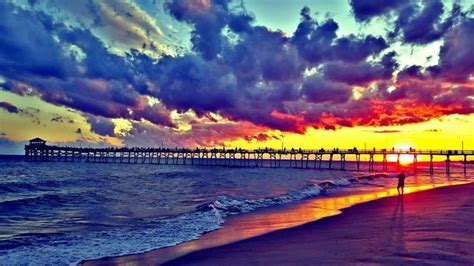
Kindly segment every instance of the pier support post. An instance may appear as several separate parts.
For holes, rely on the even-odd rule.
[[[216,154],[212,152],[211,153],[211,159],[209,159],[209,155],[207,151],[206,151],[202,153],[201,164],[202,165],[209,165],[213,159],[213,158],[215,159]]]
[[[418,171],[417,170],[417,155],[415,152],[414,156],[413,165],[414,172]]]
[[[276,153],[274,153],[270,152],[269,155],[270,167],[275,168],[277,167]]]
[[[433,154],[430,154],[430,165],[429,170],[431,175],[435,174],[434,173],[433,158]]]
[[[397,166],[399,172],[400,169],[400,153],[398,153],[397,156]]]
[[[304,154],[306,153],[301,152],[301,168],[308,168],[309,164],[309,154]],[[304,167],[304,161],[306,161],[306,165]]]
[[[239,165],[242,166],[246,166],[247,156],[246,152],[242,152],[240,158],[240,160]]]
[[[356,159],[357,171],[360,171],[360,154],[356,154]]]
[[[318,168],[321,169],[322,165],[322,158],[323,154],[321,153],[317,153],[319,154],[315,154],[314,168],[316,168],[317,162],[318,164]]]
[[[226,154],[225,152],[221,152],[219,156],[219,165],[226,165]]]
[[[260,167],[263,167],[263,157],[264,153],[262,152],[258,152],[256,153],[257,155],[256,164],[257,168],[259,165],[259,161],[260,163]]]
[[[464,174],[467,174],[467,156],[468,155],[464,154]]]
[[[388,167],[387,164],[387,155],[384,151],[383,156],[383,163],[382,161],[383,167],[383,171],[384,171],[386,172]]]
[[[233,151],[232,150],[229,154],[229,166],[236,166],[236,161],[235,154],[237,154]]]
[[[292,152],[291,154],[290,152],[290,169],[292,166],[293,160],[295,161],[295,167],[297,167],[297,163],[296,162],[297,162],[296,153]]]
[[[371,173],[374,169],[374,154],[372,153],[370,153],[369,162],[369,170]]]
[[[446,174],[448,174],[449,176],[450,172],[450,155],[447,155],[446,164]]]
[[[341,159],[341,163],[340,168],[341,170],[345,170],[345,162],[346,162],[345,158],[345,154],[340,154],[341,158],[340,161]]]
[[[329,169],[332,169],[332,166],[333,156],[335,154],[331,153],[330,153],[329,162]]]

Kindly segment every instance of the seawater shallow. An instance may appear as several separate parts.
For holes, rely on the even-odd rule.
[[[353,181],[358,177],[369,173],[345,171],[322,171],[311,169],[230,168],[222,167],[142,165],[67,163],[29,163],[18,160],[1,160],[0,165],[2,171],[0,175],[0,260],[7,264],[65,264],[76,263],[82,260],[135,253],[170,246],[200,238],[205,233],[226,226],[225,220],[232,216],[258,209],[295,202],[318,196],[328,191],[338,191],[342,194],[344,190],[372,191],[376,188],[392,187],[396,180],[385,177]],[[448,177],[443,174],[431,176],[424,174],[409,177],[406,184],[437,184],[470,178],[458,172]],[[442,173],[442,164],[435,171]]]

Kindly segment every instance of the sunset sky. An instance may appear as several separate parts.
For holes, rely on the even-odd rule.
[[[234,0],[92,0],[76,1],[54,0],[7,0],[0,3],[0,154],[22,153],[24,142],[38,136],[52,144],[91,146],[239,147],[248,148],[266,147],[287,148],[415,147],[419,149],[462,149],[474,149],[474,1],[408,0],[369,1],[365,0]]]

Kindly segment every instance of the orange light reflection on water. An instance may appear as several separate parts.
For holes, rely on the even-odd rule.
[[[300,203],[274,208],[270,208],[231,217],[227,219],[223,228],[209,233],[196,240],[183,243],[173,247],[165,248],[156,250],[142,254],[125,256],[104,261],[97,261],[100,263],[115,263],[131,265],[150,264],[159,264],[195,251],[223,245],[269,233],[274,231],[293,227],[301,225],[327,217],[333,216],[341,213],[341,209],[376,199],[397,195],[398,194],[396,188],[378,188],[370,192],[360,191],[349,194],[340,194],[328,195],[324,197],[318,197],[304,201]],[[413,185],[405,188],[404,192],[407,194],[445,186],[465,184],[470,182],[456,181],[449,181],[445,183]],[[85,264],[94,263],[94,260]]]

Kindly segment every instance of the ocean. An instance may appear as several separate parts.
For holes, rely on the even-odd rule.
[[[392,187],[396,185],[396,169],[389,168],[389,173],[376,172],[281,168],[249,168],[209,166],[128,164],[99,164],[80,162],[73,163],[57,162],[25,162],[22,157],[0,157],[0,265],[55,265],[74,264],[83,260],[137,253],[174,245],[196,239],[208,232],[224,227],[226,218],[248,212],[285,204],[293,204],[312,197],[322,197],[335,191],[368,190],[374,187]],[[427,165],[420,162],[416,176],[410,171],[405,184],[434,184],[455,181],[473,181],[474,165],[468,165],[468,175],[464,175],[461,163],[452,162],[452,172],[450,176],[445,175],[443,162],[436,164],[434,175],[429,175]],[[347,169],[356,169],[351,162],[346,162]],[[362,163],[362,169],[367,170],[367,166]],[[381,165],[376,165],[375,170],[381,169]]]

